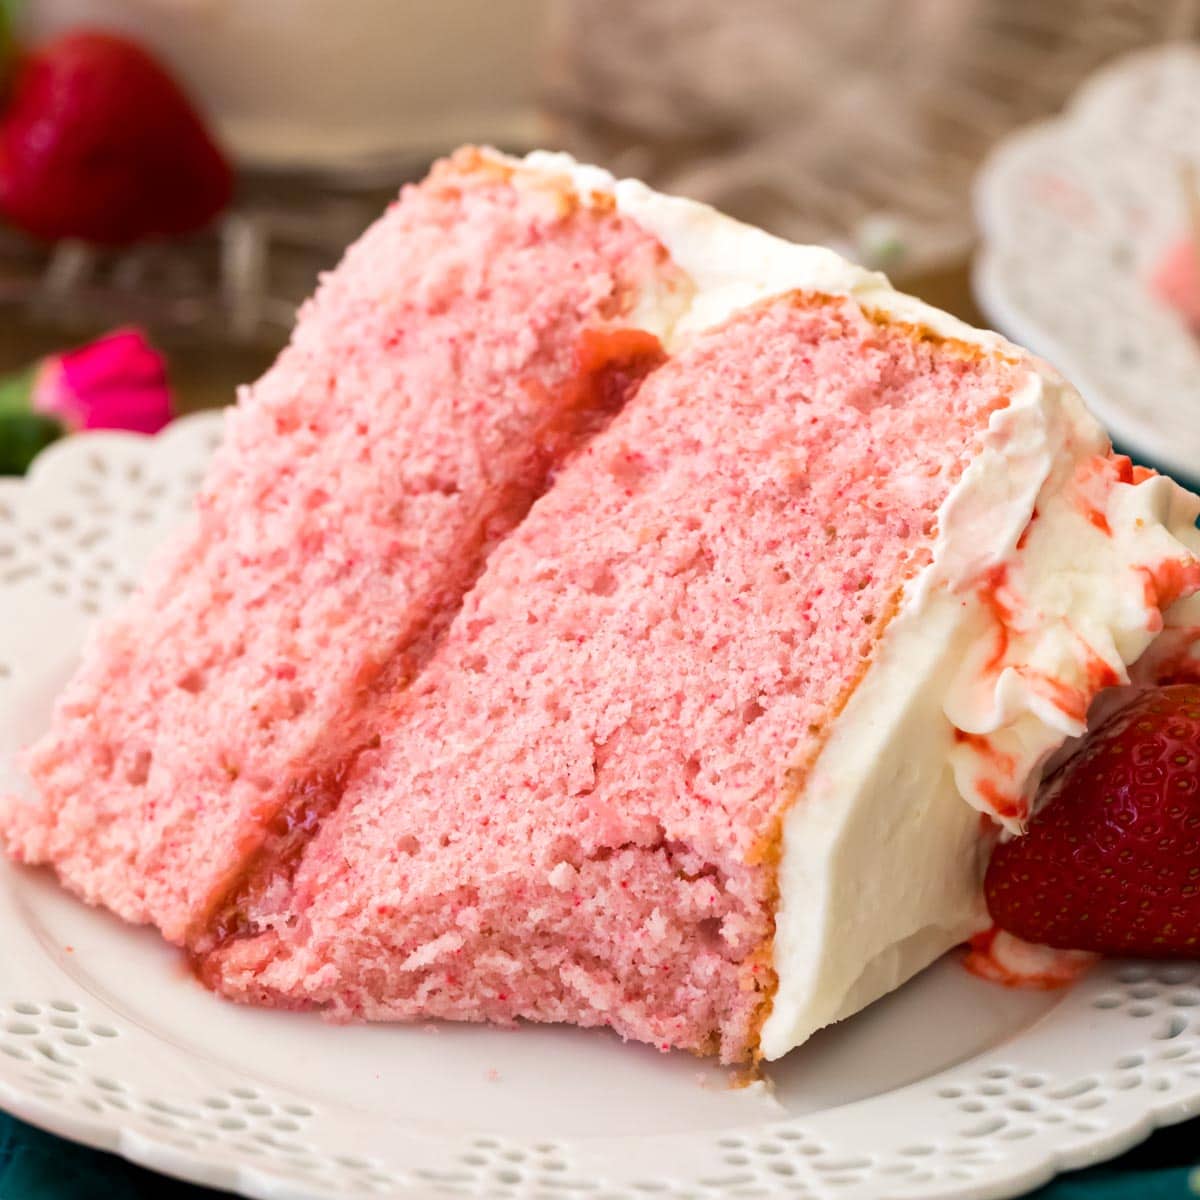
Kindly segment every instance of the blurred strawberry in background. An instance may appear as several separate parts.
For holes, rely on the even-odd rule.
[[[115,247],[151,237],[183,235],[204,227],[229,204],[233,180],[230,165],[186,95],[153,57],[132,40],[112,33],[79,29],[29,49],[14,47],[7,31],[0,42],[11,58],[0,122],[0,216],[34,237],[49,241],[72,238]]]

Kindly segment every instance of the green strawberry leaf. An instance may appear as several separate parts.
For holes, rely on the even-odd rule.
[[[0,99],[7,99],[8,88],[18,55],[19,47],[16,29],[22,0],[0,0]]]
[[[62,425],[54,418],[38,413],[0,412],[0,475],[19,475],[24,473],[39,452],[62,436],[65,431]]]
[[[12,374],[0,376],[0,417],[30,413],[32,408],[31,400],[38,367],[36,364]]]

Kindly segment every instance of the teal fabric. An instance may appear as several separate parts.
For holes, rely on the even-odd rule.
[[[1194,1200],[1197,1194],[1191,1187],[1191,1170],[1183,1168],[1157,1171],[1081,1173],[1078,1177],[1068,1177],[1036,1194],[1034,1200],[1183,1200],[1187,1198]]]
[[[105,1154],[67,1143],[0,1113],[0,1200],[217,1200],[219,1193],[169,1180]],[[1200,1127],[1200,1120],[1160,1132],[1117,1162],[1067,1175],[1031,1195],[1030,1200],[1196,1200],[1200,1187],[1192,1188],[1192,1178],[1200,1166]]]
[[[0,1200],[219,1200],[219,1193],[169,1180],[110,1155],[61,1140],[0,1113]]]
[[[1200,1193],[1200,1120],[1164,1129],[1121,1158],[1094,1168],[1065,1175],[1032,1196],[1029,1200],[1196,1200]]]

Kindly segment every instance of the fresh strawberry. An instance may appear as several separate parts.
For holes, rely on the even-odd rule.
[[[1200,958],[1200,684],[1177,684],[1144,693],[1100,725],[1044,788],[1049,801],[1037,811],[1025,835],[997,846],[984,882],[988,904],[995,924],[1024,940],[1063,949],[1154,958]]]
[[[232,185],[231,168],[182,90],[146,51],[127,39],[107,32],[74,31],[49,42],[18,64],[7,109],[0,118],[0,215],[39,239],[79,238],[100,244],[119,245],[154,235],[180,235],[206,225],[228,202]]]

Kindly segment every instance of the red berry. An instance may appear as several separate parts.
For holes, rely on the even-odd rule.
[[[232,171],[201,119],[177,84],[146,51],[126,38],[105,32],[77,31],[59,37],[27,56],[18,66],[9,103],[0,120],[0,214],[27,233],[48,240],[70,237],[117,246],[150,236],[184,234],[206,225],[228,202],[232,187]]]
[[[1036,813],[1025,835],[997,846],[984,881],[987,903],[997,925],[1025,940],[1063,949],[1154,958],[1200,958],[1200,684],[1178,684],[1146,692],[1100,725],[1043,789],[1050,798]]]

